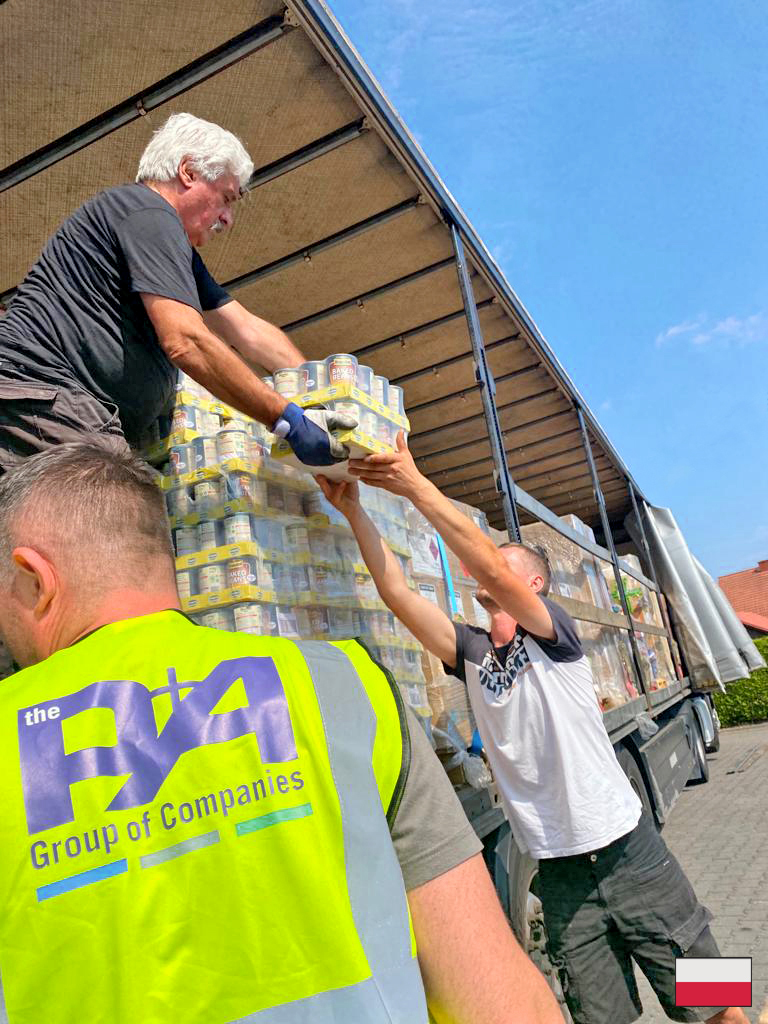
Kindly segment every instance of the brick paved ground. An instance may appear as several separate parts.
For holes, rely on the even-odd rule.
[[[663,833],[665,839],[687,873],[699,898],[715,914],[712,929],[724,956],[752,956],[754,1008],[746,1013],[756,1023],[762,1007],[768,1002],[768,724],[723,731],[720,753],[709,756],[711,776],[709,784],[687,788],[681,796]],[[640,1024],[661,1024],[667,1020],[646,980],[640,976],[639,985],[645,1010]],[[762,755],[742,774],[725,774],[741,761],[751,748],[762,748]],[[760,1021],[768,1023],[768,1011]]]

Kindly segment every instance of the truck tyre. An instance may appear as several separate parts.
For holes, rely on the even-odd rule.
[[[717,753],[720,749],[720,722],[718,714],[713,701],[710,700],[710,709],[714,727],[714,738],[712,742],[705,747],[707,753]]]
[[[710,774],[703,737],[695,714],[692,714],[690,722],[688,735],[693,757],[693,772],[689,783],[694,784],[703,784],[709,781]]]
[[[526,854],[521,854],[510,834],[503,866],[506,877],[504,886],[500,886],[497,878],[497,891],[504,892],[508,901],[504,907],[513,930],[520,943],[535,965],[542,973],[557,999],[566,1024],[573,1024],[565,1002],[558,975],[547,954],[546,932],[538,887],[538,863]],[[497,869],[503,865],[497,864]]]
[[[619,746],[616,752],[619,764],[628,778],[633,789],[641,801],[643,813],[648,815],[658,829],[658,823],[656,819],[652,802],[641,769],[631,752],[624,746]]]

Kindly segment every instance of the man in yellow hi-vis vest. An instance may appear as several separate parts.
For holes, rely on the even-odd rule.
[[[426,1024],[429,1009],[437,1022],[556,1024],[561,1015],[543,979],[516,945],[501,912],[470,828],[423,734],[411,727],[396,688],[358,642],[314,643],[219,632],[198,627],[179,612],[170,539],[162,499],[147,470],[130,456],[78,443],[33,457],[0,480],[0,631],[23,670],[0,684],[0,975],[5,1018],[10,1024],[98,1022],[113,1024],[285,1024]]]

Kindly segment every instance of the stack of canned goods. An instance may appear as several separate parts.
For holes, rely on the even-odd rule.
[[[408,637],[381,603],[346,520],[325,499],[310,477],[270,456],[272,437],[262,425],[225,409],[190,378],[181,377],[175,409],[151,432],[154,439],[183,439],[168,451],[165,490],[168,512],[173,517],[179,594],[191,615],[204,626],[270,636],[339,640],[356,636],[363,637],[375,656],[395,673],[405,673],[409,686],[418,673],[419,653],[408,649]],[[403,416],[403,391],[348,354],[340,354],[276,372],[265,381],[288,399],[349,383],[396,415]],[[385,492],[361,487],[361,501],[409,573],[404,500]],[[351,397],[338,400],[336,407],[359,421],[362,433],[379,440],[392,422]]]
[[[298,367],[277,370],[267,381],[283,397],[292,399],[334,386],[349,385],[376,401],[395,417],[405,417],[403,388],[389,382],[387,378],[376,375],[370,366],[360,364],[355,356],[347,353],[337,353],[321,361],[310,361]],[[357,423],[359,432],[369,438],[390,445],[394,444],[399,426],[387,415],[382,415],[351,397],[337,399],[329,398],[325,403],[329,408],[352,417]]]

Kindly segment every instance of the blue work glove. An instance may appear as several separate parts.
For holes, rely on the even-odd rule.
[[[341,413],[320,409],[303,410],[294,403],[288,403],[272,432],[286,439],[300,461],[309,466],[328,466],[348,458],[349,450],[330,433],[334,430],[354,429],[358,425],[354,417]]]

